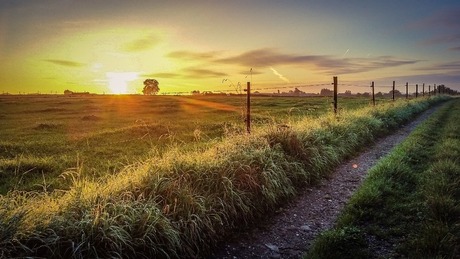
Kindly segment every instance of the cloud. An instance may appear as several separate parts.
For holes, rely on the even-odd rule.
[[[270,68],[275,75],[277,76],[282,80],[288,83],[290,83],[290,80],[285,77],[272,67],[270,67]]]
[[[301,67],[312,66],[323,73],[330,74],[348,74],[364,72],[388,67],[392,67],[417,63],[419,60],[408,60],[400,59],[390,56],[383,56],[368,58],[342,58],[325,55],[300,55],[280,53],[277,50],[264,48],[250,51],[234,56],[215,60],[215,62],[230,64],[234,64],[249,67],[268,67],[286,65]]]
[[[460,61],[455,61],[453,62],[447,62],[435,64],[431,66],[421,67],[423,68],[418,68],[417,70],[425,71],[442,70],[444,71],[449,70],[456,70],[460,71]]]
[[[207,69],[188,68],[183,70],[187,75],[188,76],[198,78],[218,77],[223,77],[228,76],[228,74],[220,72]]]
[[[410,60],[400,59],[390,56],[376,56],[378,57],[366,58],[350,58],[342,60],[336,60],[337,67],[332,70],[327,71],[333,72],[337,71],[341,74],[348,74],[364,72],[386,68],[391,67],[414,64],[420,62],[420,60]]]
[[[424,42],[427,44],[433,44],[448,43],[460,41],[460,34],[454,34],[450,35],[446,35],[434,37]]]
[[[211,60],[217,57],[218,56],[220,52],[216,51],[207,52],[203,52],[183,51],[173,51],[175,52],[170,52],[167,56],[167,57],[179,59],[188,60],[207,61]]]
[[[48,59],[44,60],[42,60],[56,65],[57,65],[69,67],[81,67],[86,65],[83,63],[76,62],[68,60],[49,59]]]
[[[265,49],[259,49],[246,52],[236,56],[224,58],[216,60],[216,62],[223,63],[234,64],[238,64],[243,66],[252,67],[268,67],[276,65],[299,64],[310,62],[321,59],[326,59],[326,56],[317,56],[313,55],[309,56],[302,56],[298,55],[284,54],[280,53],[273,49],[263,48]]]
[[[142,77],[155,78],[182,78],[182,75],[175,73],[169,73],[161,72],[159,73],[145,74],[141,75]]]
[[[152,48],[156,46],[160,41],[160,40],[157,36],[152,34],[146,37],[137,39],[124,44],[120,49],[126,52],[139,52],[147,50]]]
[[[460,51],[460,46],[456,47],[449,48],[449,50],[458,51]]]
[[[254,69],[250,69],[250,70],[241,71],[240,74],[248,76],[249,75],[257,75],[264,74],[264,72],[256,71]]]
[[[141,75],[142,77],[157,78],[181,79],[195,79],[208,78],[225,77],[229,75],[227,74],[222,72],[206,69],[189,68],[185,68],[181,70],[180,69],[180,73],[167,73],[163,72],[157,73],[145,74]]]

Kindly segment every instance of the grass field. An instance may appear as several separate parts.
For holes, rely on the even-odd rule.
[[[460,257],[460,141],[460,99],[449,102],[417,129],[391,153],[370,170],[368,178],[353,197],[340,217],[335,228],[324,233],[316,240],[308,258],[377,258],[381,257],[386,258],[456,258]]]
[[[32,137],[31,131],[47,129],[37,140],[42,139],[44,150],[54,148],[46,140],[68,140],[62,150],[79,151],[75,143],[87,148],[88,155],[68,156],[84,160],[77,167],[64,174],[68,190],[52,190],[47,187],[51,177],[42,170],[36,178],[44,177],[40,190],[26,192],[16,189],[0,196],[0,256],[31,256],[76,258],[99,257],[195,257],[205,255],[216,242],[235,230],[249,225],[295,195],[298,189],[314,183],[329,173],[339,162],[355,153],[379,136],[387,134],[430,106],[445,100],[444,97],[406,101],[387,102],[370,108],[366,99],[349,99],[349,109],[345,109],[337,116],[330,112],[330,99],[255,99],[253,106],[263,107],[262,103],[276,100],[279,110],[275,113],[272,102],[256,112],[256,125],[251,135],[243,134],[244,130],[239,111],[227,111],[229,107],[239,107],[240,99],[231,97],[225,102],[216,102],[222,98],[172,97],[163,106],[176,100],[175,106],[168,106],[158,118],[169,118],[193,140],[197,128],[210,138],[190,144],[182,134],[173,135],[175,140],[182,138],[183,144],[164,142],[163,134],[149,139],[161,141],[147,146],[150,151],[132,159],[137,162],[118,170],[112,169],[94,176],[84,171],[92,158],[98,159],[93,150],[112,148],[126,136],[128,142],[117,147],[121,150],[137,148],[128,146],[137,139],[144,140],[145,131],[135,137],[119,129],[132,129],[141,110],[147,126],[156,122],[146,118],[160,109],[126,109],[140,103],[150,103],[158,97],[132,98],[129,106],[129,97],[115,97],[95,99],[64,99],[67,106],[80,105],[78,110],[67,109],[69,120],[36,121],[32,115],[33,107],[19,109],[14,113],[29,117],[20,123],[10,123],[10,137],[20,135],[21,127],[25,128],[23,138]],[[318,102],[314,113],[305,112],[295,115],[292,108],[295,101]],[[180,107],[184,103],[198,103],[196,117],[183,112],[194,109],[188,108],[174,114],[172,107]],[[88,126],[83,118],[92,115],[100,118]],[[205,132],[210,122],[218,124],[217,131]],[[82,112],[88,100],[93,101],[90,112]],[[218,120],[227,116],[237,121]],[[40,125],[57,125],[55,129]],[[152,107],[159,107],[161,102],[157,101]],[[13,115],[1,114],[4,119]],[[120,127],[122,118],[127,124]],[[73,127],[67,127],[70,121],[74,122]],[[228,134],[222,128],[231,128]],[[97,132],[108,138],[99,138]],[[15,173],[4,170],[1,174]],[[108,145],[98,145],[98,140]],[[47,151],[52,156],[57,151]],[[222,108],[210,108],[211,104]],[[96,107],[105,112],[98,113]],[[12,147],[16,142],[9,140]],[[162,144],[168,148],[159,149]]]
[[[172,146],[180,145],[184,150],[217,141],[225,136],[246,131],[243,117],[246,99],[242,96],[190,96],[186,97],[166,96],[98,96],[78,97],[43,95],[39,96],[0,96],[0,188],[0,195],[10,190],[41,190],[66,189],[69,183],[57,177],[69,168],[79,167],[82,174],[92,177],[116,173],[126,166],[156,154],[160,154]],[[278,97],[254,97],[252,101],[253,127],[274,123],[289,124],[306,116],[318,117],[332,109],[331,98],[320,97],[312,98]],[[348,110],[369,105],[369,100],[357,98],[342,98],[339,107]]]

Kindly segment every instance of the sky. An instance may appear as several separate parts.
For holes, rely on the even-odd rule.
[[[404,0],[346,0],[190,0],[186,1],[96,0],[0,0],[0,93],[62,93],[66,90],[99,93],[141,93],[144,79],[153,78],[159,82],[160,93],[187,93],[193,91],[232,91],[246,85],[249,80],[253,88],[263,92],[287,91],[296,87],[305,92],[316,92],[333,82],[333,75],[339,79],[339,91],[366,92],[373,80],[377,91],[388,92],[393,80],[401,91],[407,81],[412,89],[415,84],[430,86],[442,84],[460,91],[460,1]]]

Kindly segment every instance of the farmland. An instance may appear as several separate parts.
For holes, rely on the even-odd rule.
[[[325,176],[342,160],[351,156],[378,137],[387,134],[434,104],[444,101],[444,97],[380,103],[377,107],[369,107],[366,99],[350,99],[344,102],[343,110],[336,116],[330,112],[330,98],[309,99],[254,99],[255,125],[252,135],[244,134],[240,108],[241,98],[218,99],[190,97],[164,97],[167,102],[161,102],[158,97],[114,97],[104,97],[67,99],[43,100],[2,100],[2,120],[9,122],[2,125],[4,152],[17,149],[4,162],[2,175],[14,174],[21,180],[3,184],[10,190],[0,198],[0,227],[3,234],[1,252],[5,256],[110,257],[191,257],[202,256],[212,248],[216,241],[262,217],[295,195],[298,189],[313,184]],[[55,175],[37,167],[40,152],[48,156],[43,164],[53,165],[54,160],[62,156],[62,161],[68,161],[70,167],[63,166],[64,173],[54,169]],[[20,183],[31,173],[36,174],[39,190],[25,192],[20,190]],[[63,189],[51,188],[53,178],[67,180]],[[27,158],[35,172],[20,171]],[[119,149],[120,156],[101,159],[104,149],[108,155]],[[168,130],[160,134],[152,125],[166,125]],[[115,164],[110,168],[99,167],[92,159],[106,167],[109,160]],[[143,150],[132,156],[130,151],[138,148]],[[37,143],[43,143],[42,147],[33,149]],[[18,160],[15,166],[4,166]],[[41,117],[32,114],[36,109]],[[146,142],[145,147],[135,141]],[[125,163],[118,164],[122,157]],[[143,121],[139,127],[136,121]],[[29,142],[28,147],[20,146]]]
[[[170,147],[180,145],[183,150],[207,145],[218,140],[227,135],[238,134],[245,131],[243,118],[245,106],[245,96],[190,96],[186,97],[168,96],[101,96],[75,97],[52,95],[37,95],[35,96],[0,96],[0,118],[2,122],[0,126],[0,195],[12,189],[21,190],[66,189],[69,183],[58,176],[68,169],[78,167],[83,175],[96,178],[108,174],[114,174],[126,166],[150,156],[160,154]],[[324,97],[309,98],[279,97],[257,97],[252,100],[253,126],[276,123],[287,125],[306,116],[315,117],[331,111],[331,99]],[[351,110],[368,105],[369,101],[363,98],[346,98],[340,104],[343,109]]]

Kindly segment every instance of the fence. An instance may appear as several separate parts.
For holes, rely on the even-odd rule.
[[[278,90],[278,96],[281,89],[295,89],[293,93],[297,93],[295,91],[302,93],[298,88],[321,87],[326,87],[331,85],[331,83],[325,83],[309,84],[269,87],[255,88],[251,88],[251,82],[247,82],[246,88],[243,88],[239,82],[235,85],[230,79],[224,79],[222,83],[228,82],[232,88],[218,91],[207,91],[201,92],[197,91],[189,92],[164,92],[161,94],[170,95],[197,94],[229,94],[246,95],[246,114],[245,119],[247,133],[250,134],[251,130],[251,95],[259,91]],[[366,88],[371,87],[371,92],[369,95],[366,90],[364,96],[368,95],[373,106],[376,106],[376,99],[375,88],[384,89],[391,89],[389,92],[393,101],[394,101],[397,95],[401,97],[404,91],[405,100],[411,97],[419,98],[419,83],[410,85],[408,81],[403,85],[398,86],[394,80],[391,85],[376,85],[373,80],[370,84],[361,84],[354,82],[348,82],[346,81],[339,84],[338,76],[334,76],[332,84],[333,86],[333,92],[326,88],[329,91],[327,95],[332,95],[333,99],[333,109],[335,114],[339,110],[338,106],[339,86],[344,87]],[[428,92],[425,92],[425,82],[422,85],[422,97],[426,94],[429,96],[442,94],[457,95],[458,91],[449,88],[444,85],[438,85],[434,84],[432,89],[428,84]],[[384,95],[380,90],[377,94],[379,98]],[[410,93],[410,87],[416,91]],[[403,88],[403,91],[398,90],[402,88]]]
[[[247,129],[247,133],[250,134],[251,117],[250,114],[250,101],[251,93],[250,82],[247,82],[247,88],[243,90],[246,91],[247,97],[246,123]],[[333,99],[334,113],[337,113],[338,109],[338,77],[334,76],[333,79]],[[439,85],[436,89],[436,84],[434,84],[433,93],[435,95],[438,89],[438,94],[442,94],[457,95],[458,92],[443,85]],[[375,85],[373,80],[370,86],[372,90],[372,105],[374,106],[376,105],[375,92]],[[396,86],[395,81],[393,81],[391,93],[392,93],[392,100],[395,101]],[[406,82],[405,87],[406,91],[405,98],[409,100],[409,84],[410,83]],[[415,98],[418,98],[419,91],[418,84],[415,84]],[[422,95],[425,96],[425,85],[423,82]],[[431,85],[429,85],[428,95],[431,96]],[[347,86],[353,86],[352,84]]]

